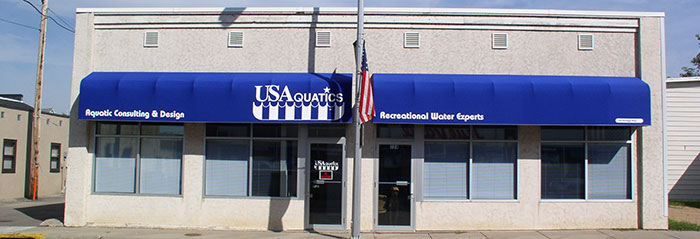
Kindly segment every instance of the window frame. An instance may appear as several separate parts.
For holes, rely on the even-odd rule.
[[[184,124],[180,123],[158,122],[136,122],[138,132],[135,134],[97,134],[98,125],[102,123],[121,124],[135,123],[133,122],[103,121],[105,122],[96,122],[92,124],[93,128],[93,137],[92,145],[93,149],[92,174],[92,179],[91,194],[96,195],[145,196],[172,197],[183,197],[184,185],[183,181],[184,175],[184,157],[186,153],[185,133]],[[182,155],[180,159],[179,190],[178,194],[148,193],[143,193],[140,191],[141,157],[142,138],[169,139],[178,139],[182,140]],[[97,179],[96,175],[97,167],[97,138],[137,138],[136,147],[135,169],[134,184],[134,192],[100,192],[96,191],[96,185]],[[149,125],[181,125],[183,128],[183,134],[178,136],[168,135],[142,135],[142,125]]]
[[[584,198],[570,199],[547,199],[542,197],[542,191],[540,191],[540,201],[543,202],[587,202],[591,201],[596,202],[623,202],[634,201],[635,196],[636,160],[636,153],[635,140],[637,133],[637,127],[629,126],[608,126],[611,127],[625,127],[629,128],[629,138],[625,140],[589,140],[589,131],[591,127],[602,127],[600,126],[569,126],[572,127],[583,127],[584,140],[543,140],[540,135],[540,139],[539,157],[541,163],[542,157],[542,145],[549,143],[556,145],[559,144],[584,144]],[[626,144],[628,148],[628,167],[630,198],[620,199],[601,199],[589,198],[589,144]],[[542,175],[542,165],[540,162],[540,190],[543,178]],[[540,128],[549,127],[547,126],[541,126]],[[553,126],[556,127],[563,127],[561,126]]]
[[[57,173],[61,171],[61,155],[62,151],[61,144],[59,143],[51,143],[50,145],[49,158],[49,173]],[[55,157],[52,156],[52,153],[55,146],[57,146],[58,151],[58,155]],[[52,162],[55,161],[57,162],[56,165],[58,167],[54,168],[52,166]]]
[[[417,140],[420,146],[423,150],[423,160],[420,175],[421,197],[421,201],[434,202],[455,201],[464,202],[515,202],[519,201],[519,180],[520,170],[519,166],[520,150],[520,143],[519,126],[515,125],[463,125],[469,129],[469,139],[428,139],[424,138],[425,126],[430,126],[428,125],[415,126],[420,128],[421,133],[420,140]],[[466,184],[467,188],[467,196],[463,198],[427,197],[425,194],[425,144],[434,142],[443,142],[464,144],[468,144],[469,148],[469,156],[467,164],[467,180]],[[516,147],[516,155],[514,164],[513,187],[513,199],[475,199],[473,198],[474,152],[474,143],[515,143]],[[475,126],[492,126],[515,127],[517,139],[513,140],[505,139],[474,139]],[[429,125],[431,126],[445,126],[447,125]],[[417,136],[419,130],[415,130]]]
[[[17,140],[15,139],[3,139],[2,158],[2,160],[0,166],[2,168],[1,173],[6,174],[12,174],[16,173],[17,153]],[[5,155],[5,145],[9,143],[13,143],[13,155],[11,155],[12,159],[11,168],[7,170],[4,166],[6,156],[10,157],[10,155]]]
[[[203,150],[202,198],[227,198],[250,199],[286,199],[299,200],[305,198],[302,188],[305,187],[305,183],[300,181],[304,178],[299,176],[306,172],[302,170],[304,161],[301,159],[302,150],[304,149],[302,137],[301,135],[306,128],[299,124],[294,124],[297,128],[297,137],[284,136],[276,137],[255,137],[253,133],[255,125],[260,125],[266,123],[232,123],[235,124],[248,125],[248,136],[244,137],[240,136],[207,136],[206,131],[207,125],[215,125],[220,123],[206,123],[204,126]],[[292,141],[296,141],[297,153],[297,162],[296,189],[295,196],[253,196],[253,164],[254,160],[253,155],[253,143],[256,141],[275,142]],[[207,157],[207,139],[218,140],[247,140],[249,149],[248,154],[247,168],[248,172],[247,179],[246,195],[208,195],[206,191],[206,181],[207,173],[206,169]],[[291,124],[281,124],[283,127]],[[289,170],[285,171],[288,175]]]

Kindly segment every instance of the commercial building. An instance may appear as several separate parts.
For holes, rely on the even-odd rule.
[[[361,230],[368,231],[637,228],[667,229],[663,135],[664,55],[664,13],[536,10],[367,8],[365,18],[366,50],[373,81],[377,118],[364,126],[362,137]],[[155,8],[151,9],[77,9],[76,25],[69,162],[65,225],[74,226],[188,227],[251,230],[349,229],[352,197],[354,137],[351,115],[356,29],[356,8]]]
[[[700,201],[700,122],[697,117],[700,116],[700,77],[685,77],[683,78],[668,78],[666,82],[667,86],[666,95],[667,126],[666,130],[667,134],[668,160],[668,180],[669,199],[679,201]]]
[[[14,199],[26,197],[30,197],[32,188],[29,182],[29,171],[33,168],[28,164],[32,154],[31,143],[32,125],[34,121],[33,114],[33,108],[22,101],[23,95],[0,95],[0,139],[3,143],[2,168],[0,172],[0,199]],[[69,119],[68,115],[58,114],[49,109],[42,109],[39,139],[39,159],[37,197],[61,195],[63,193],[65,178],[65,166],[64,161],[68,147],[68,135]]]

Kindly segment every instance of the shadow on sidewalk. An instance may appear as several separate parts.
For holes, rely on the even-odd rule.
[[[60,203],[56,204],[53,204],[38,206],[19,208],[14,209],[28,216],[37,220],[42,221],[47,220],[45,219],[55,218],[63,222],[64,216],[64,203]]]
[[[314,234],[322,236],[331,238],[342,239],[346,238],[346,237],[334,235],[323,232],[316,231],[311,229],[307,229],[306,231],[312,234]]]

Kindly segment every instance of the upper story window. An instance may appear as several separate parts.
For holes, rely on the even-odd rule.
[[[3,142],[3,146],[2,169],[2,173],[15,173],[16,162],[17,144],[17,140],[8,139],[4,139]]]
[[[50,165],[49,172],[53,173],[60,172],[61,162],[61,144],[55,143],[51,143],[50,154]]]

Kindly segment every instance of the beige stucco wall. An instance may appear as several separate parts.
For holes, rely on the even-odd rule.
[[[576,46],[578,30],[505,30],[473,29],[469,30],[368,28],[366,34],[368,58],[372,72],[391,73],[432,73],[627,76],[641,76],[652,88],[653,125],[644,129],[635,142],[639,152],[639,177],[633,200],[617,201],[540,201],[539,127],[520,127],[520,146],[518,200],[503,202],[458,202],[420,201],[416,203],[416,230],[524,229],[651,228],[666,228],[663,215],[661,164],[660,100],[655,82],[660,75],[659,18],[642,18],[640,33],[584,28],[580,31],[595,34],[595,51],[579,51]],[[158,48],[143,48],[143,29],[94,29],[93,21],[101,17],[88,13],[79,13],[76,18],[75,53],[71,100],[72,108],[65,223],[69,226],[87,225],[226,228],[257,230],[266,230],[279,214],[285,230],[296,230],[304,228],[304,204],[302,200],[202,198],[202,124],[186,124],[186,152],[183,170],[183,195],[179,197],[141,197],[130,195],[92,195],[92,124],[84,120],[77,120],[78,99],[80,80],[92,71],[265,72],[352,72],[354,68],[352,43],[356,36],[355,29],[326,27],[315,30],[330,30],[332,34],[332,47],[313,47],[313,31],[308,26],[293,28],[244,28],[245,42],[244,48],[227,48],[226,41],[227,29],[159,29],[160,41]],[[369,124],[365,132],[365,148],[362,167],[362,231],[374,230],[374,188],[376,156],[373,125]],[[493,32],[509,33],[509,50],[492,50],[490,38]],[[421,49],[403,49],[403,32],[416,31],[421,33]],[[347,227],[350,225],[351,186],[347,186]],[[348,182],[352,182],[352,160],[348,160],[347,168]],[[347,148],[352,149],[352,131],[348,129]],[[641,40],[642,52],[637,50],[637,40]],[[347,157],[353,158],[353,151],[347,149]],[[547,21],[542,18],[532,17],[532,21]]]
[[[42,114],[40,129],[39,162],[39,171],[38,197],[62,195],[63,187],[65,176],[65,172],[62,167],[64,166],[64,153],[66,153],[68,148],[68,140],[69,120],[67,117],[63,117],[47,114]],[[60,155],[60,162],[61,168],[59,172],[50,172],[50,153],[52,143],[60,144],[61,148]],[[48,118],[48,123],[46,122]]]
[[[662,68],[661,44],[662,34],[661,34],[663,19],[655,18],[641,18],[640,23],[639,39],[640,43],[640,78],[650,86],[651,93],[652,125],[642,128],[642,132],[638,137],[638,153],[642,156],[638,166],[641,170],[640,192],[639,197],[640,205],[641,227],[647,229],[668,229],[668,216],[664,214],[664,208],[667,207],[664,186],[665,182],[664,169],[663,136],[663,99],[665,79],[664,72]]]
[[[18,110],[2,107],[0,107],[0,111],[5,112],[3,118],[0,118],[0,145],[4,139],[11,139],[17,141],[16,149],[15,168],[15,173],[0,173],[0,200],[5,199],[12,199],[24,197],[27,153],[27,140],[29,136],[27,134],[29,116],[30,116],[28,111]]]

